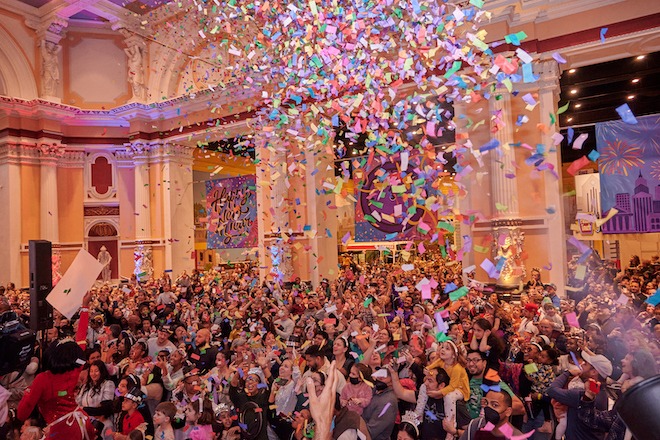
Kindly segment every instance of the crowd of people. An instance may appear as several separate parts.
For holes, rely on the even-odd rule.
[[[504,303],[490,287],[463,276],[461,263],[440,258],[415,261],[413,271],[381,263],[363,267],[347,263],[336,281],[324,280],[316,287],[298,279],[285,283],[259,282],[257,267],[242,263],[226,269],[182,274],[173,281],[167,272],[157,279],[114,286],[103,284],[89,291],[72,320],[55,313],[54,326],[43,333],[28,366],[0,377],[0,437],[14,439],[235,439],[282,440],[312,438],[326,439],[423,440],[517,438],[582,440],[625,439],[627,428],[610,404],[637,383],[657,374],[660,357],[660,307],[648,303],[660,281],[658,262],[638,263],[619,273],[593,257],[585,263],[584,275],[576,278],[573,262],[569,295],[559,295],[556,286],[544,283],[542,271],[534,268],[518,300]],[[0,315],[28,319],[29,295],[10,285],[0,291]]]

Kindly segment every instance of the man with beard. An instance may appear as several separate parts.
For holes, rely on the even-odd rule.
[[[472,419],[478,418],[482,407],[481,403],[483,398],[490,389],[499,387],[499,389],[506,392],[511,396],[512,402],[512,415],[522,415],[525,411],[523,403],[513,392],[507,384],[500,379],[498,373],[493,370],[487,370],[487,358],[486,354],[477,350],[470,350],[467,355],[467,369],[470,379],[469,383],[470,387],[470,398],[467,404],[469,414]]]
[[[459,440],[486,440],[510,438],[513,436],[519,436],[523,434],[515,428],[509,423],[509,419],[513,411],[511,395],[504,391],[497,391],[489,390],[484,399],[484,416],[474,420],[470,423],[465,431],[461,436]],[[482,429],[489,423],[495,426],[490,430],[486,430]]]
[[[320,371],[327,375],[328,375],[332,367],[326,356],[326,349],[317,345],[311,345],[305,352],[305,359],[309,369],[303,374],[303,380],[306,380],[314,372]],[[341,393],[346,383],[344,376],[340,374],[338,378],[337,392]]]
[[[571,377],[579,375],[585,383],[590,379],[603,382],[612,374],[612,363],[605,357],[601,355],[590,355],[584,350],[581,355],[585,362],[580,362],[580,367],[573,367],[556,378],[547,391],[549,397],[568,407],[567,414],[567,427],[565,435],[566,440],[599,440],[604,437],[602,433],[596,433],[585,424],[578,419],[578,411],[584,391],[583,389],[564,389]],[[599,393],[595,396],[594,403],[595,408],[599,410],[606,410],[608,405],[608,399],[606,387],[602,387]]]

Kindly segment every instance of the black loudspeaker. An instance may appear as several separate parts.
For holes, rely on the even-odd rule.
[[[53,308],[46,300],[47,295],[52,291],[52,247],[51,242],[43,240],[30,240],[29,245],[30,315],[30,327],[33,331],[44,330],[53,327]]]
[[[652,439],[656,440],[660,438],[660,419],[657,414],[660,414],[660,374],[645,380],[636,384],[627,390],[617,401],[614,407],[634,437],[638,439]]]

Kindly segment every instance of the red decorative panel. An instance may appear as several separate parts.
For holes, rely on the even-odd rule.
[[[99,155],[95,160],[91,167],[91,184],[99,195],[103,195],[107,193],[112,184],[112,166],[105,157]]]

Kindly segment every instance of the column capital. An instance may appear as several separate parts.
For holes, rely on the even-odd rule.
[[[184,145],[171,143],[164,143],[159,148],[163,161],[171,160],[180,161],[192,161],[195,148],[196,147],[192,147]]]
[[[154,145],[150,143],[142,141],[134,141],[136,142],[125,143],[124,145],[126,148],[126,154],[129,155],[132,159],[137,160],[141,159],[143,160],[149,158],[154,150]]]
[[[79,150],[65,150],[58,163],[59,168],[84,168],[86,155],[85,151]]]
[[[533,67],[534,73],[540,77],[537,82],[540,90],[551,90],[556,93],[558,93],[560,88],[559,82],[560,72],[558,63],[553,59],[548,60],[542,60],[534,63]]]
[[[35,30],[36,33],[39,40],[43,40],[57,45],[65,35],[69,23],[68,19],[55,15],[46,17],[40,20],[32,19],[26,20],[26,25]]]
[[[36,146],[37,151],[38,151],[41,164],[46,165],[57,165],[58,160],[65,155],[65,146],[54,142],[39,142]]]

